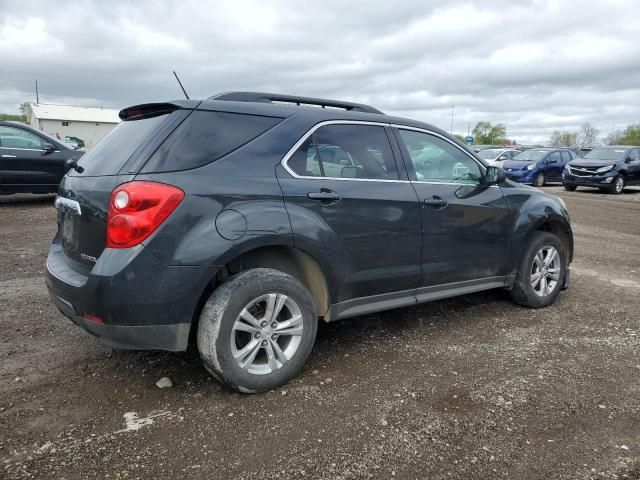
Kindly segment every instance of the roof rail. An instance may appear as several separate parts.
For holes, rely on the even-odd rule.
[[[234,101],[264,103],[279,103],[301,105],[313,105],[325,108],[327,107],[344,109],[348,111],[383,114],[380,110],[368,105],[350,102],[317,98],[280,94],[276,94],[256,92],[226,92],[208,98],[214,100]]]

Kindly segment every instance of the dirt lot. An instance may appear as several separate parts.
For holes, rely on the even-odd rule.
[[[488,292],[320,326],[316,347],[302,374],[283,389],[252,397],[224,391],[207,376],[195,353],[113,352],[63,318],[49,303],[43,277],[46,252],[55,228],[53,197],[0,197],[0,478],[417,478],[640,478],[640,190],[629,189],[621,198],[590,191],[566,192],[557,186],[546,189],[566,199],[577,237],[572,287],[550,308],[534,311],[514,306],[503,291]],[[165,375],[173,381],[173,387],[159,390],[154,383]]]

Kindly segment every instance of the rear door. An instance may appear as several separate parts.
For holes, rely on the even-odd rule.
[[[291,221],[296,245],[302,248],[317,248],[331,263],[341,279],[337,301],[403,291],[411,291],[417,287],[421,274],[420,260],[421,240],[420,211],[415,191],[405,176],[404,170],[399,171],[385,124],[361,124],[350,122],[330,122],[320,126],[298,143],[298,147],[283,163],[286,171],[278,173]]]
[[[19,127],[0,125],[0,183],[6,186],[56,186],[66,171],[64,154],[58,149],[51,151],[45,151],[44,146],[47,142],[39,136],[25,129]]]
[[[630,160],[628,166],[628,182],[632,184],[640,184],[640,153],[639,149],[635,148],[630,151]]]
[[[466,151],[446,138],[434,132],[400,128],[396,131],[408,172],[422,205],[421,214],[423,228],[422,267],[421,287],[425,287],[504,276],[509,272],[508,264],[512,215],[499,186],[482,186],[480,180],[485,168]],[[497,284],[503,280],[496,279]]]

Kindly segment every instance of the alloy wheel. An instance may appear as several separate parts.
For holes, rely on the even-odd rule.
[[[301,343],[303,332],[303,319],[301,309],[293,299],[283,294],[271,293],[259,297],[253,300],[242,309],[232,328],[231,341],[231,353],[238,366],[249,373],[259,375],[269,374],[283,367],[293,357]]]
[[[534,258],[530,278],[531,285],[536,295],[540,297],[544,297],[550,295],[555,289],[560,278],[561,267],[560,256],[555,248],[551,246],[543,246],[537,253]]]
[[[615,189],[617,193],[622,193],[624,188],[624,177],[620,176],[618,176],[615,181]]]

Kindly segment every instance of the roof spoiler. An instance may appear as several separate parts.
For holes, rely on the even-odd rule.
[[[180,108],[178,105],[170,103],[149,103],[128,107],[119,111],[119,118],[124,121],[131,120],[137,120],[170,113]]]
[[[383,112],[369,105],[343,101],[281,94],[276,94],[256,92],[227,92],[209,97],[210,100],[236,101],[244,102],[267,103],[276,103],[302,105],[312,105],[324,108],[338,108],[356,112],[383,114]]]

